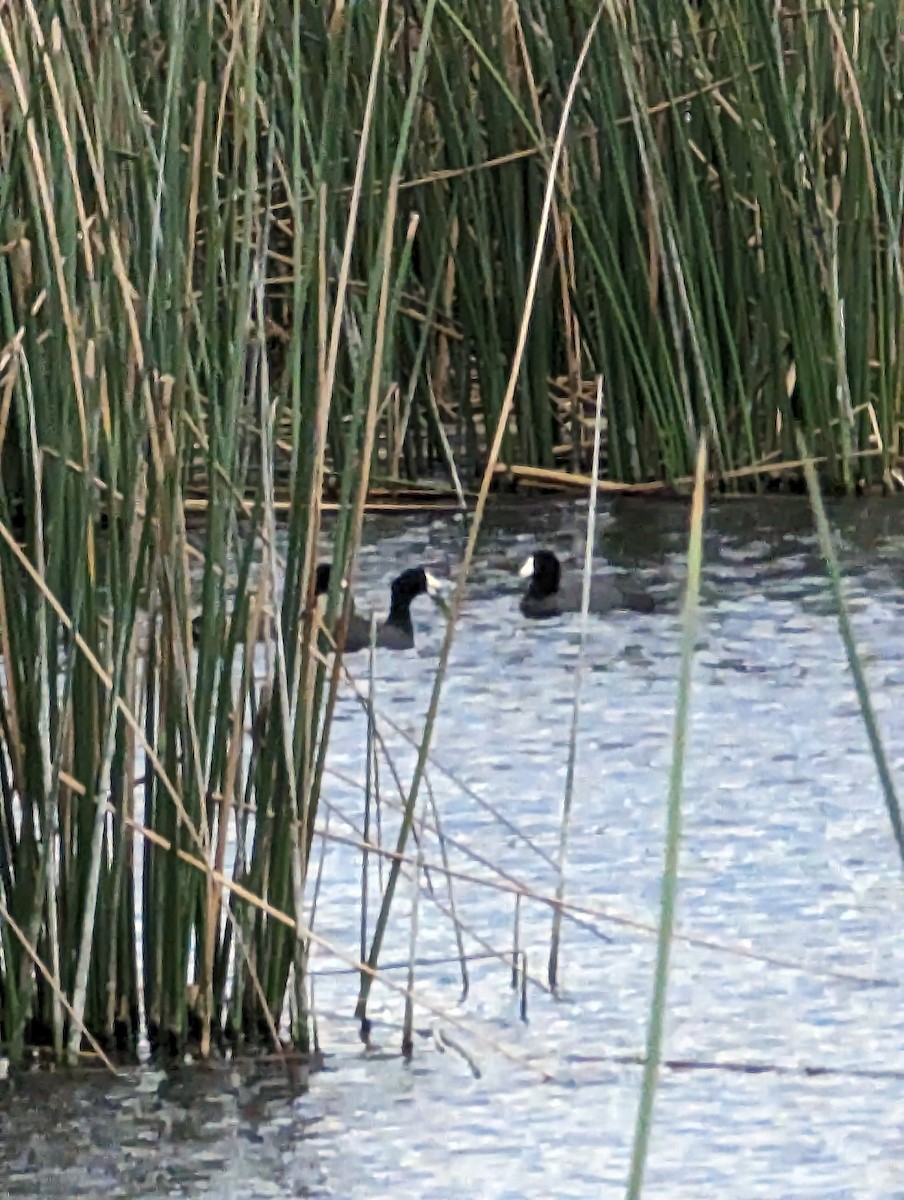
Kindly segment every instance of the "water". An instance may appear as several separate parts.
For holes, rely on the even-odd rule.
[[[629,1059],[643,1050],[653,962],[653,934],[657,915],[678,649],[675,607],[662,615],[593,619],[587,648],[566,895],[587,914],[564,928],[559,1001],[530,986],[527,1023],[521,1021],[508,958],[473,961],[464,1003],[451,923],[422,891],[418,906],[419,995],[413,1063],[399,1058],[402,998],[378,986],[371,995],[375,1049],[361,1047],[352,1018],[356,981],[323,949],[315,955],[315,1000],[328,1067],[301,1089],[264,1065],[171,1075],[145,1069],[118,1080],[45,1076],[20,1080],[0,1093],[0,1189],[11,1196],[379,1198],[400,1195],[525,1200],[623,1195],[640,1072]],[[647,1195],[674,1198],[887,1198],[904,1196],[898,1166],[904,1060],[902,897],[900,869],[805,506],[786,500],[759,505],[725,502],[710,511],[699,653],[694,677],[679,908],[679,931],[715,945],[678,941],[674,947],[665,1055],[692,1065],[662,1072],[646,1184]],[[511,954],[514,900],[474,880],[499,877],[474,854],[536,893],[552,895],[580,618],[528,625],[517,612],[517,568],[538,541],[572,554],[581,544],[585,507],[547,504],[492,512],[454,649],[435,739],[436,759],[517,827],[505,826],[433,765],[428,778],[448,840],[455,904],[468,952]],[[832,512],[873,697],[897,779],[904,777],[904,625],[901,621],[904,535],[900,507],[871,501]],[[610,570],[632,570],[672,602],[680,592],[687,514],[680,506],[643,503],[611,509],[603,518],[598,550]],[[461,554],[464,532],[454,518],[368,523],[356,595],[359,608],[385,604],[389,580],[402,564],[452,565]],[[418,735],[443,631],[439,614],[424,599],[415,605],[418,650],[379,659],[378,710]],[[339,701],[327,793],[330,831],[348,836],[361,822],[365,722],[348,694]],[[328,845],[315,929],[347,959],[356,956],[361,857],[347,845]],[[519,932],[531,976],[545,981],[550,920],[544,905],[524,901]],[[403,877],[383,955],[399,985],[405,981],[412,885]],[[410,778],[414,751],[386,724],[382,728],[403,782]],[[391,777],[382,767],[385,836],[394,836]],[[440,862],[437,838],[426,832],[426,860]],[[448,909],[447,885],[434,873],[437,898]],[[735,1069],[744,1063],[779,1068],[754,1074]],[[889,981],[870,987],[837,975]]]

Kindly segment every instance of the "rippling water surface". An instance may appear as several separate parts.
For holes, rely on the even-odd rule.
[[[45,1076],[18,1081],[0,1094],[0,1189],[11,1196],[208,1197],[480,1197],[516,1200],[623,1195],[634,1117],[651,982],[678,653],[677,601],[682,579],[687,512],[678,506],[634,502],[605,513],[598,542],[600,570],[633,571],[664,598],[664,613],[593,618],[587,643],[566,895],[579,912],[563,926],[560,999],[544,991],[551,917],[543,903],[522,902],[518,934],[531,977],[526,1023],[510,985],[515,899],[478,881],[505,878],[543,896],[553,894],[580,618],[530,624],[519,616],[517,567],[539,541],[579,560],[586,509],[574,504],[497,508],[487,521],[445,686],[428,779],[455,877],[450,888],[436,871],[418,899],[416,1039],[412,1063],[399,1058],[402,997],[378,986],[371,995],[375,1049],[363,1051],[352,1018],[356,989],[340,958],[318,951],[314,997],[328,1069],[296,1089],[276,1069],[192,1070],[180,1078],[146,1070],[116,1081]],[[899,1161],[904,1111],[904,952],[901,872],[805,505],[784,501],[715,505],[709,514],[701,632],[688,747],[678,940],[673,955],[664,1070],[657,1103],[645,1193],[670,1199],[904,1197]],[[904,533],[899,506],[864,502],[833,512],[857,633],[896,779],[904,777]],[[424,599],[416,604],[417,652],[379,658],[376,692],[383,733],[402,781],[409,780],[415,753],[394,724],[419,736],[443,631],[439,613]],[[355,591],[359,608],[385,604],[389,581],[403,563],[453,567],[465,538],[455,517],[369,522]],[[356,699],[345,693],[338,706],[321,827],[352,838],[361,827],[366,725]],[[315,928],[347,960],[358,953],[361,856],[349,846],[327,841]],[[382,959],[405,984],[413,884],[403,876]],[[384,837],[394,839],[398,801],[390,771],[381,763]],[[463,1002],[451,906],[469,954],[470,992]],[[442,862],[430,808],[421,842],[426,863]],[[741,1073],[744,1063],[777,1069]]]

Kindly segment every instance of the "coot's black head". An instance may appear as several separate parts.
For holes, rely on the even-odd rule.
[[[325,595],[329,592],[331,573],[331,567],[329,563],[319,563],[316,569],[315,576],[315,597]]]
[[[414,599],[421,595],[433,593],[439,586],[438,580],[422,567],[405,569],[393,582],[391,586],[392,608],[409,605]]]
[[[561,568],[558,558],[552,551],[539,549],[527,559],[520,571],[521,576],[530,579],[528,592],[533,596],[539,598],[553,595],[558,591],[561,577]]]

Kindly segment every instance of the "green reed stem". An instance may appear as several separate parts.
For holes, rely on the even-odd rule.
[[[672,936],[674,931],[682,821],[684,770],[690,711],[691,677],[698,628],[707,452],[705,440],[701,440],[698,452],[691,514],[686,587],[682,618],[681,654],[672,747],[664,860],[654,982],[648,1024],[646,1050],[635,1128],[630,1171],[626,1192],[627,1200],[640,1200],[652,1123],[654,1102],[661,1059]]]
[[[886,808],[899,854],[904,864],[904,825],[891,769],[885,750],[844,595],[840,569],[815,470],[803,435],[797,430],[798,453],[803,461],[809,497],[821,550],[827,569],[830,587],[838,616],[839,628],[853,679],[863,720],[880,783]]]

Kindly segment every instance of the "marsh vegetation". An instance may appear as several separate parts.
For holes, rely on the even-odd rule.
[[[682,764],[701,571],[704,491],[766,490],[793,476],[808,485],[840,613],[844,599],[817,493],[900,486],[904,80],[898,6],[637,5],[413,2],[119,5],[23,0],[0,13],[0,653],[0,1042],[17,1063],[34,1046],[58,1058],[133,1052],[144,1037],[156,1051],[313,1047],[307,963],[318,938],[316,858],[332,724],[347,674],[344,658],[321,652],[314,571],[324,552],[333,564],[325,620],[343,645],[367,506],[455,507],[464,525],[448,618],[408,772],[393,779],[400,803],[393,847],[379,840],[378,781],[394,774],[375,716],[376,679],[360,668],[366,764],[357,850],[361,853],[357,1015],[362,1028],[399,879],[423,874],[423,834],[442,825],[429,784],[433,734],[489,495],[500,482],[582,488],[600,491],[690,489],[696,469],[685,608],[658,964],[633,1179],[639,1193],[661,1043],[680,835]],[[894,833],[902,839],[894,786],[849,622],[841,626]],[[571,799],[566,799],[557,859],[562,887]],[[404,1030],[411,1048],[411,974]],[[558,927],[547,972],[555,984]],[[575,782],[571,739],[566,797]]]

